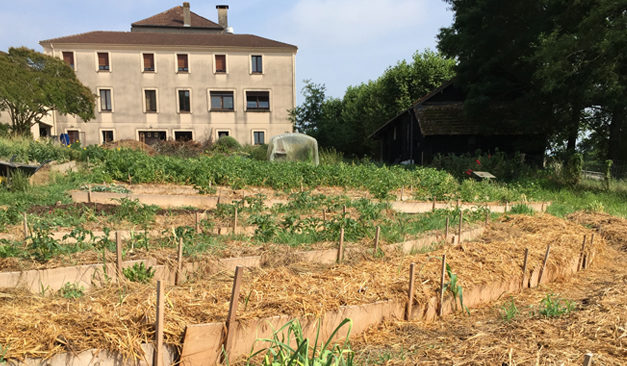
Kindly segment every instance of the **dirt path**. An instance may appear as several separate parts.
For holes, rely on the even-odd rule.
[[[627,253],[622,242],[610,239],[611,247],[596,258],[593,266],[569,279],[526,291],[515,296],[502,299],[498,303],[472,311],[471,316],[455,315],[436,322],[390,322],[378,328],[366,332],[362,338],[352,343],[360,364],[379,364],[392,365],[401,364],[510,365],[582,365],[585,353],[593,353],[593,365],[624,365],[627,359]],[[573,302],[576,309],[568,314],[553,318],[548,318],[533,314],[539,307],[541,300],[551,293]],[[502,306],[508,306],[513,301],[519,313],[508,323],[502,319]]]

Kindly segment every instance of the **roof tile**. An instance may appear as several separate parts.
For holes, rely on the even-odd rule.
[[[177,6],[163,12],[142,20],[130,24],[134,27],[145,27],[149,26],[166,27],[183,27],[184,22],[183,19],[183,6]],[[193,12],[190,12],[191,18],[191,28],[223,29],[223,27]]]

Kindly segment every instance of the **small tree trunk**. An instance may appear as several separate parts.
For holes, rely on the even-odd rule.
[[[609,133],[608,154],[607,158],[614,161],[621,160],[621,149],[622,139],[623,135],[627,129],[625,125],[625,107],[621,106],[613,109],[611,118],[611,122],[609,128]]]

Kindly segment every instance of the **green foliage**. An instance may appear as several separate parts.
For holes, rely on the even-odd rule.
[[[265,355],[261,363],[263,366],[289,366],[293,365],[312,366],[349,366],[353,364],[354,353],[351,349],[348,339],[352,328],[352,321],[346,318],[339,324],[329,337],[329,339],[318,344],[318,340],[320,333],[320,324],[318,324],[317,332],[315,341],[311,344],[310,340],[304,337],[302,326],[298,320],[293,320],[287,323],[277,330],[273,332],[272,338],[266,339],[258,339],[256,342],[270,343],[268,346],[250,355],[248,359],[247,365],[251,365],[255,357],[259,355]],[[347,333],[342,345],[332,345],[333,339],[340,330],[345,324],[348,328]]]
[[[534,171],[528,166],[523,164],[524,158],[518,153],[511,155],[498,151],[491,153],[482,153],[479,149],[473,154],[468,153],[460,155],[448,154],[450,155],[436,155],[431,164],[433,167],[447,171],[458,179],[470,177],[473,171],[487,171],[494,175],[498,181],[509,181],[531,175]]]
[[[59,294],[63,297],[67,299],[74,299],[82,297],[84,294],[84,288],[78,284],[67,282],[59,290]]]
[[[529,215],[531,216],[535,214],[534,210],[530,207],[524,204],[517,204],[513,206],[512,206],[509,212],[509,213],[514,214],[520,214]]]
[[[516,306],[513,298],[511,298],[509,302],[501,306],[500,315],[504,322],[510,322],[513,318],[517,316],[519,312],[517,307]]]
[[[560,298],[560,297],[550,293],[545,296],[541,301],[538,309],[535,313],[536,315],[541,316],[548,318],[559,317],[567,314],[574,310],[575,310],[575,305],[572,301]]]
[[[573,187],[579,184],[581,180],[582,175],[583,163],[583,158],[581,154],[575,153],[570,156],[566,162],[562,170],[562,178],[565,183]]]
[[[149,283],[154,276],[155,270],[150,266],[146,267],[143,262],[139,262],[130,267],[124,268],[122,270],[124,275],[129,281],[134,282],[145,283]]]
[[[606,160],[605,163],[604,181],[605,185],[605,188],[608,192],[610,189],[610,182],[612,178],[612,169],[613,161],[611,160]]]
[[[444,291],[450,291],[456,301],[458,300],[461,307],[462,311],[465,311],[469,316],[470,314],[469,310],[463,303],[463,292],[462,288],[458,283],[458,276],[452,272],[450,265],[447,262],[446,267],[446,273],[450,281],[444,284]],[[458,302],[455,302],[456,307]]]
[[[30,187],[29,175],[20,169],[15,169],[10,171],[7,183],[7,189],[11,192],[24,192],[28,191]]]
[[[28,245],[28,249],[35,260],[43,263],[48,261],[59,252],[61,248],[59,243],[53,238],[49,224],[39,221],[37,221],[31,225],[31,231],[30,235],[27,239],[29,243]]]
[[[37,52],[27,48],[10,48],[7,54],[0,52],[0,110],[7,110],[11,120],[12,131],[17,134],[28,135],[31,127],[53,109],[62,114],[74,114],[86,121],[94,118],[94,105],[95,97],[89,89],[78,80],[73,70],[60,59]]]
[[[159,206],[142,204],[138,199],[133,200],[123,197],[124,198],[116,199],[120,204],[114,214],[114,219],[118,221],[124,220],[137,225],[145,226],[154,221],[155,216]]]
[[[217,152],[226,153],[240,150],[241,146],[238,141],[234,138],[230,136],[221,136],[213,146],[213,150]]]

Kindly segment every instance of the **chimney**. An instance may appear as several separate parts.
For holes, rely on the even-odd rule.
[[[183,2],[183,15],[184,27],[189,27],[191,26],[191,22],[190,3],[188,2]]]
[[[228,27],[228,14],[227,14],[229,7],[228,5],[217,5],[216,8],[218,12],[218,21],[219,25],[223,27],[226,30]]]

